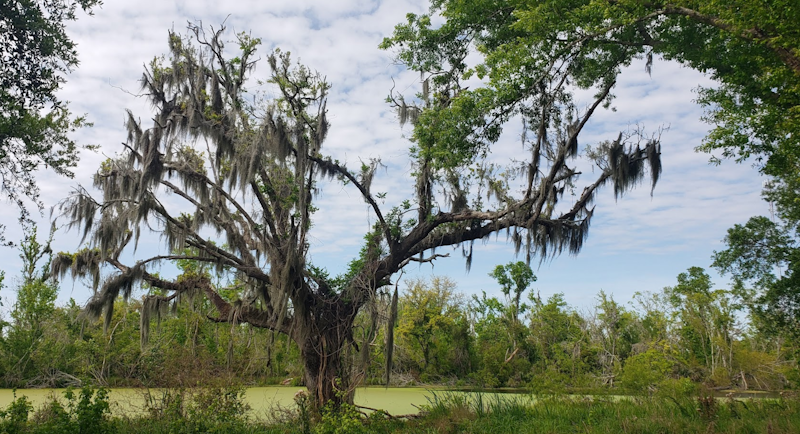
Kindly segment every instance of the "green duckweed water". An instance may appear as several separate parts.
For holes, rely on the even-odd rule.
[[[421,388],[393,388],[369,387],[356,390],[355,404],[362,406],[384,410],[395,415],[415,413],[419,412],[419,407],[428,404],[429,400],[433,395],[432,390]],[[293,407],[295,394],[306,389],[300,387],[276,386],[270,387],[255,387],[246,389],[245,401],[250,405],[253,417],[264,417],[277,407]],[[145,411],[145,396],[148,391],[144,389],[112,388],[109,394],[109,398],[112,414],[136,415]],[[62,398],[64,389],[19,389],[15,391],[17,397],[26,396],[36,409],[53,397]],[[0,389],[0,408],[5,408],[14,400],[14,391],[10,389]],[[165,392],[160,389],[150,389],[151,396],[157,399]]]

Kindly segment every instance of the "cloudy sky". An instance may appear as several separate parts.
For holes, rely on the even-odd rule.
[[[408,12],[424,13],[428,3],[416,0],[343,0],[201,1],[109,0],[90,17],[82,16],[67,29],[77,43],[81,64],[70,76],[61,94],[76,113],[85,113],[94,126],[76,133],[77,142],[100,145],[100,153],[84,153],[74,181],[43,173],[38,176],[46,206],[53,206],[79,184],[90,187],[90,177],[102,160],[117,153],[126,135],[123,123],[126,107],[145,120],[151,115],[145,99],[136,96],[144,63],[165,52],[168,29],[183,32],[188,21],[218,28],[223,21],[230,31],[247,32],[262,39],[261,56],[278,47],[324,75],[332,85],[328,106],[331,129],[324,151],[356,168],[359,161],[379,156],[388,168],[378,171],[373,190],[391,192],[386,200],[396,203],[408,197],[410,176],[408,129],[402,129],[384,99],[395,82],[397,90],[410,95],[419,88],[419,76],[394,63],[392,53],[377,49],[379,43]],[[614,109],[597,113],[581,140],[582,144],[616,138],[618,132],[639,124],[651,132],[667,127],[662,136],[663,175],[652,197],[646,185],[616,201],[610,189],[600,193],[588,241],[578,257],[565,255],[543,263],[535,271],[539,279],[532,289],[546,296],[562,291],[570,304],[583,310],[591,306],[600,289],[627,303],[635,291],[654,291],[675,283],[676,275],[691,266],[709,267],[712,251],[719,250],[727,228],[756,214],[767,215],[770,209],[759,197],[762,180],[750,165],[727,162],[717,167],[708,164],[708,155],[693,152],[709,128],[699,120],[703,112],[693,102],[698,85],[713,85],[705,76],[672,63],[657,61],[650,76],[639,63],[623,73],[617,88]],[[324,184],[312,241],[311,260],[337,274],[357,252],[371,215],[356,193],[336,184]],[[433,267],[411,265],[406,276],[449,275],[464,293],[500,293],[487,274],[494,266],[514,260],[513,249],[503,236],[477,247],[471,272],[466,273],[459,249]],[[5,251],[6,286],[0,294],[7,310],[20,264],[16,252]],[[64,282],[59,299],[60,303],[72,297],[82,304],[91,294],[82,282]],[[0,221],[8,226],[7,236],[19,240],[16,212],[11,205],[0,208]],[[72,251],[80,247],[77,233],[57,232],[54,249]],[[518,138],[509,132],[497,147],[496,156],[520,150]],[[140,255],[164,248],[157,239],[151,241]],[[256,77],[265,77],[269,69],[265,63],[256,68]],[[40,220],[44,226],[50,221],[47,210]],[[713,274],[719,286],[727,281]]]

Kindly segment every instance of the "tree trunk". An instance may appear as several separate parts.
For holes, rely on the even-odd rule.
[[[335,409],[343,403],[352,403],[354,391],[351,387],[351,360],[347,360],[347,346],[353,341],[351,336],[354,317],[354,312],[344,312],[352,309],[341,309],[345,305],[336,302],[317,307],[312,315],[308,315],[302,323],[296,323],[294,339],[301,351],[301,357],[304,363],[304,383],[308,390],[314,406],[319,409],[330,403]]]

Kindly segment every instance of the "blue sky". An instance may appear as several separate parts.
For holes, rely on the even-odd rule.
[[[60,95],[76,113],[85,113],[94,126],[75,133],[77,142],[100,145],[100,153],[84,152],[74,181],[43,172],[38,177],[45,206],[53,206],[79,184],[90,188],[92,174],[106,157],[115,155],[126,136],[123,121],[126,107],[145,120],[151,115],[145,99],[135,96],[144,63],[165,52],[168,28],[183,32],[188,21],[218,27],[223,21],[232,32],[246,31],[263,40],[262,57],[278,46],[323,75],[333,84],[328,105],[331,128],[324,151],[356,168],[360,160],[378,157],[388,166],[377,173],[373,191],[388,191],[387,203],[396,203],[410,197],[409,129],[400,127],[391,108],[383,101],[395,81],[398,90],[410,95],[420,87],[419,75],[405,70],[394,61],[392,53],[377,49],[379,43],[408,12],[422,13],[427,7],[426,1],[314,0],[270,1],[240,0],[233,2],[202,1],[114,0],[68,26],[68,31],[77,43],[81,64],[70,76]],[[676,275],[691,266],[709,267],[712,252],[721,248],[726,229],[755,215],[768,215],[768,205],[759,198],[763,180],[752,166],[725,161],[721,166],[708,165],[709,155],[694,153],[709,127],[700,121],[702,110],[693,102],[698,85],[714,85],[706,76],[671,63],[657,60],[649,76],[642,63],[632,65],[620,78],[612,110],[597,112],[580,142],[587,144],[615,138],[619,132],[640,124],[650,133],[662,128],[663,175],[652,197],[646,184],[616,201],[610,189],[600,193],[588,241],[577,258],[566,255],[533,266],[539,279],[532,288],[545,296],[562,291],[570,305],[587,310],[600,290],[613,294],[618,301],[627,302],[635,291],[656,291],[675,282]],[[356,192],[337,184],[324,184],[312,240],[311,260],[337,274],[358,251],[372,215]],[[471,272],[467,275],[459,248],[432,266],[410,265],[404,278],[434,274],[450,276],[464,293],[499,293],[488,273],[494,266],[514,260],[512,245],[500,234],[495,241],[477,245]],[[6,288],[0,292],[7,311],[20,265],[16,252],[5,251]],[[518,151],[517,124],[512,122],[491,157],[504,161]],[[59,302],[73,298],[83,304],[92,291],[81,282],[63,282]],[[7,237],[20,239],[15,210],[11,205],[0,208],[0,221],[8,226]],[[70,251],[80,248],[78,233],[57,232],[54,249]],[[163,244],[152,238],[138,252],[140,256],[163,249]],[[265,77],[269,69],[264,61],[254,75]],[[46,210],[39,222],[48,227],[49,214]],[[727,281],[712,274],[720,286]]]

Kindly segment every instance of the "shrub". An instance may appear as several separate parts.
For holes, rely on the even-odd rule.
[[[22,432],[27,424],[29,412],[32,410],[32,405],[28,399],[24,396],[17,398],[16,395],[16,391],[14,391],[14,399],[5,410],[0,411],[0,431],[5,434],[14,434]]]
[[[658,383],[658,395],[663,397],[682,398],[698,395],[699,390],[699,386],[688,378],[682,378],[678,379],[666,379]]]
[[[166,389],[155,395],[148,391],[145,397],[148,418],[140,419],[140,423],[153,426],[174,434],[199,432],[208,433],[225,433],[242,431],[248,422],[247,414],[251,407],[244,402],[245,390],[241,387],[232,387],[222,388],[216,387],[192,390],[180,389]]]
[[[115,426],[109,418],[109,409],[108,390],[101,388],[96,390],[88,386],[83,388],[77,393],[71,388],[64,392],[66,407],[54,397],[47,403],[37,410],[33,417],[32,433],[60,434],[69,434],[73,433],[86,434],[108,434],[116,431]]]
[[[658,383],[662,381],[672,370],[674,363],[666,354],[656,349],[650,349],[645,352],[629,357],[626,362],[620,377],[620,384],[625,388],[634,392],[645,392],[653,388]]]

